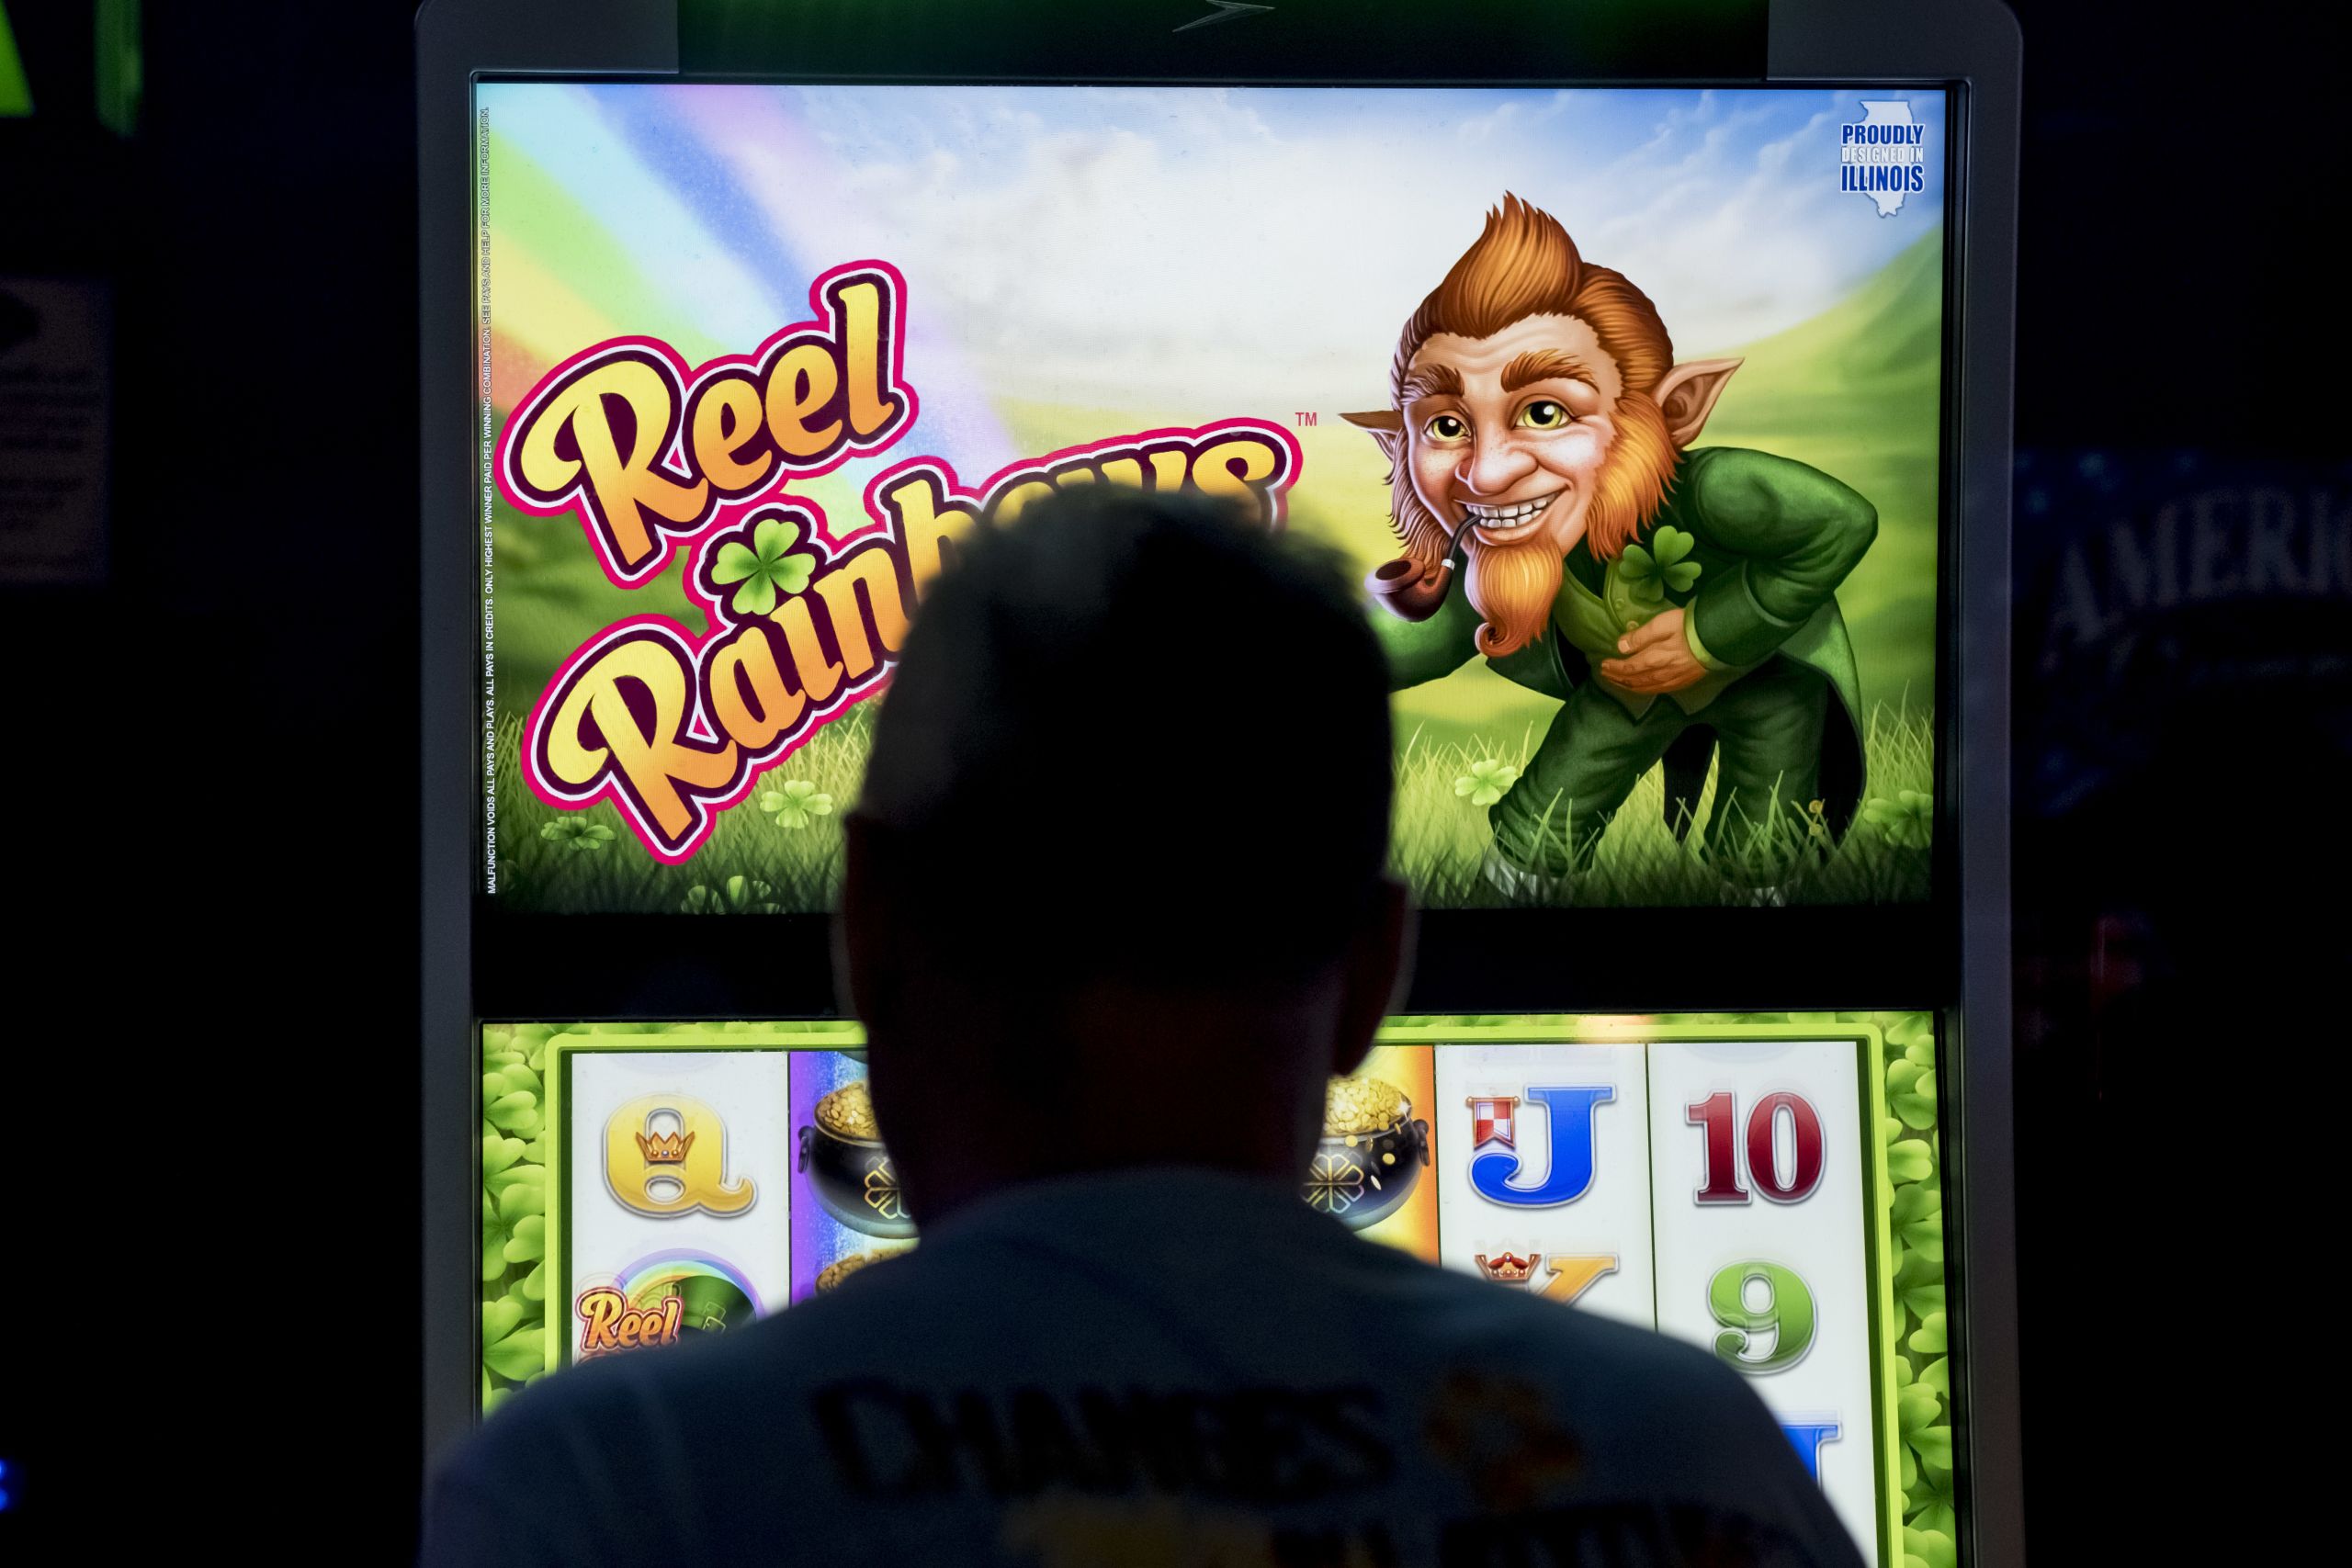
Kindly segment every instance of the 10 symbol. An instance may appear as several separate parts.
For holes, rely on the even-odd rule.
[[[1795,1204],[1809,1197],[1821,1182],[1826,1153],[1822,1121],[1811,1102],[1792,1091],[1777,1091],[1757,1100],[1747,1118],[1745,1141],[1748,1180],[1769,1201]],[[1749,1201],[1749,1191],[1740,1181],[1736,1105],[1734,1094],[1724,1090],[1687,1107],[1686,1122],[1705,1128],[1704,1167],[1695,1201],[1702,1204],[1743,1204]],[[1791,1168],[1783,1174],[1777,1134],[1779,1122],[1785,1112],[1792,1131]]]

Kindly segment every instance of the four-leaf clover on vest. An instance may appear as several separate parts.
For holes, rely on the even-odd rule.
[[[1687,592],[1702,573],[1702,563],[1686,559],[1695,544],[1692,534],[1668,525],[1659,528],[1648,548],[1638,543],[1626,545],[1619,569],[1634,599],[1647,604],[1661,603],[1668,588],[1677,592]]]
[[[736,585],[728,602],[738,615],[764,615],[774,609],[780,595],[798,593],[806,589],[819,562],[815,554],[793,550],[804,533],[799,524],[785,517],[769,515],[753,527],[749,547],[739,539],[722,543],[708,575],[717,585]]]

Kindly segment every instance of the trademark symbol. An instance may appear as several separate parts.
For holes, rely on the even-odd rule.
[[[1295,427],[1308,427],[1317,426],[1318,420],[1317,413],[1314,412],[1295,412],[1294,416]]]

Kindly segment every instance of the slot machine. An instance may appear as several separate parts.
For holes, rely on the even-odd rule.
[[[1067,483],[1201,489],[1349,556],[1390,660],[1396,735],[1394,865],[1425,911],[1413,988],[1361,1071],[1335,1083],[1301,1201],[1440,1266],[1691,1340],[1746,1375],[1873,1562],[2021,1560],[2009,1143],[2007,795],[2007,407],[2018,43],[2005,11],[1958,0],[1894,17],[1825,0],[1546,7],[1518,0],[1429,9],[1301,4],[447,4],[419,21],[424,427],[426,1410],[435,1451],[525,1386],[585,1359],[739,1330],[919,1245],[828,969],[842,836],[899,642],[959,531]],[[1225,755],[1204,724],[1184,744],[1217,813],[1311,809],[1314,759]],[[1079,753],[1044,770],[1031,833],[1051,834],[1053,793],[1090,787]],[[1293,700],[1272,649],[1259,702]]]

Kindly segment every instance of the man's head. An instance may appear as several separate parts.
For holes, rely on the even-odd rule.
[[[1295,1175],[1319,1127],[1325,1080],[1360,1059],[1395,987],[1405,917],[1401,891],[1385,874],[1392,758],[1384,667],[1356,596],[1331,558],[1201,498],[1101,486],[1061,491],[970,537],[928,595],[880,710],[861,803],[850,819],[842,951],[850,1003],[867,1027],[876,1114],[920,1220],[993,1188],[1040,1176],[1135,1163],[1193,1163]]]
[[[1485,618],[1477,646],[1488,657],[1512,653],[1541,631],[1561,581],[1563,558],[1583,539],[1601,560],[1615,558],[1659,506],[1684,448],[1696,438],[1737,360],[1674,364],[1671,341],[1652,302],[1619,272],[1583,262],[1571,237],[1552,216],[1508,195],[1479,237],[1406,323],[1393,365],[1391,410],[1347,417],[1374,433],[1392,462],[1392,516],[1405,556],[1375,575],[1374,584],[1402,614],[1427,614],[1442,595],[1442,566],[1457,542],[1465,549],[1469,599]]]

